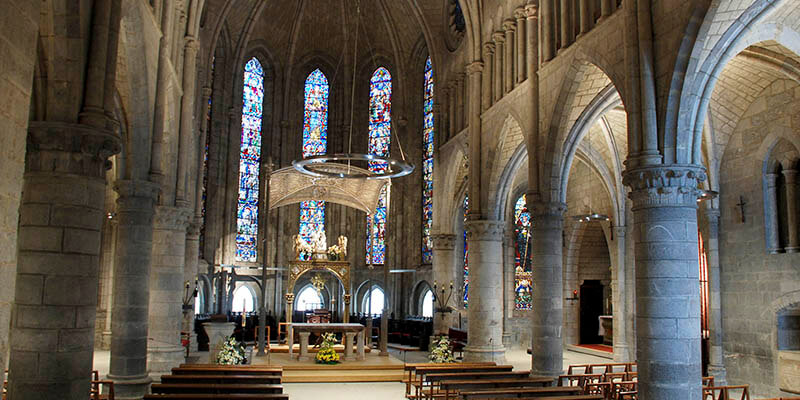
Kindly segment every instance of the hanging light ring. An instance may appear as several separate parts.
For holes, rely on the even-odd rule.
[[[416,167],[405,161],[370,154],[350,153],[339,153],[310,156],[300,160],[295,160],[291,163],[295,169],[304,174],[321,178],[360,179],[390,179],[410,175]],[[383,164],[387,166],[384,171],[371,171],[349,165],[353,162],[360,162]]]

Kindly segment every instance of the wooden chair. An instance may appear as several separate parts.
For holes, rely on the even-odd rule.
[[[90,400],[115,400],[114,382],[110,380],[91,380],[90,396]]]
[[[715,379],[713,376],[707,376],[709,377],[703,377],[702,380],[702,386],[705,387],[712,387],[716,385],[714,383]]]
[[[585,388],[587,384],[592,383],[597,383],[602,381],[603,375],[599,374],[578,374],[576,375],[561,375],[558,379],[557,386],[573,386],[583,388]]]
[[[719,386],[703,387],[703,400],[750,400],[749,389],[749,385],[730,385],[726,386]],[[736,392],[740,392],[737,395]]]
[[[612,392],[613,390],[612,383],[608,382],[599,382],[595,383],[587,383],[584,389],[583,393],[589,395],[598,395],[602,396],[602,398],[607,400],[611,398]]]
[[[549,399],[560,396],[577,396],[581,395],[581,389],[576,387],[539,387],[535,388],[509,388],[469,391],[461,391],[460,396],[463,400],[484,399],[521,398],[526,398],[545,397]],[[601,399],[599,396],[593,398]],[[571,397],[563,397],[568,399]]]
[[[612,390],[610,398],[614,400],[619,400],[625,397],[621,396],[631,396],[636,394],[638,390],[638,382],[634,381],[623,381],[619,382],[612,382]]]

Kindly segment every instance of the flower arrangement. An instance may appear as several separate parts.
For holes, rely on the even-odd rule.
[[[344,251],[337,245],[332,245],[327,249],[328,259],[331,261],[338,261],[343,260],[344,256]]]
[[[224,341],[216,358],[216,363],[222,365],[242,365],[245,361],[245,348],[234,338],[232,337]]]
[[[322,335],[323,342],[320,344],[320,348],[316,355],[315,359],[316,363],[325,364],[335,364],[339,363],[340,358],[333,347],[336,341],[336,336],[332,333],[326,333]]]
[[[434,344],[429,354],[429,360],[436,363],[454,363],[455,361],[450,345],[449,338],[443,335],[438,338],[434,340]]]

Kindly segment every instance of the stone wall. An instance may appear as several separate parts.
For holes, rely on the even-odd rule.
[[[725,360],[729,384],[750,384],[756,394],[777,396],[777,347],[776,338],[777,321],[776,310],[772,304],[800,289],[798,274],[800,253],[767,254],[765,239],[764,185],[763,181],[764,161],[775,142],[782,137],[791,142],[800,138],[800,120],[797,116],[797,110],[800,105],[800,86],[790,81],[778,80],[764,90],[751,103],[739,120],[729,145],[724,154],[720,169],[720,206],[721,212],[720,233],[721,286]],[[740,196],[745,202],[743,223],[739,204]]]

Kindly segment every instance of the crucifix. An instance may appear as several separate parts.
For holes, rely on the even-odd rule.
[[[745,223],[745,205],[748,204],[744,201],[742,196],[740,196],[740,200],[738,204],[735,204],[740,207],[741,213],[741,222],[744,223]]]

